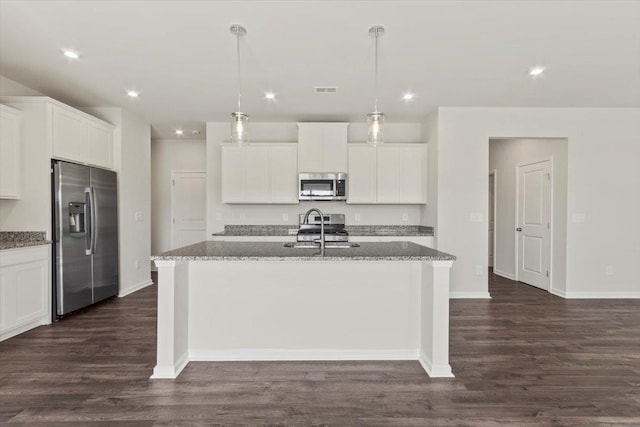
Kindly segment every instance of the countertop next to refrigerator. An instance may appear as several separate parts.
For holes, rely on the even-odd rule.
[[[9,232],[3,230],[0,234],[0,250],[43,245],[47,245],[51,243],[51,241],[46,239],[46,232],[22,231]]]

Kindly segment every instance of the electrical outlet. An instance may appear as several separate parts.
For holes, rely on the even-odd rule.
[[[476,265],[476,275],[477,275],[481,276],[483,273],[483,266],[481,265]]]
[[[282,220],[283,222],[287,222],[289,220],[289,216],[288,213],[283,213],[282,216]]]
[[[572,216],[572,222],[575,223],[585,223],[586,221],[586,214],[584,213],[573,213]]]
[[[605,275],[610,276],[614,274],[613,270],[613,266],[611,265],[607,265],[605,268]]]
[[[240,213],[239,218],[240,216],[240,221],[246,221],[246,214],[244,213]]]
[[[406,222],[407,220],[408,222],[408,213],[404,212],[403,214],[402,212],[402,221]]]
[[[355,213],[354,217],[355,219],[355,221],[361,221],[361,217],[360,213]]]
[[[482,222],[483,220],[483,214],[478,212],[471,212],[469,218],[470,218],[470,222]]]
[[[143,213],[138,211],[139,212],[135,212],[134,217],[135,221],[138,222],[142,222],[143,220]]]
[[[222,219],[222,214],[220,212],[216,212],[215,215],[215,220],[217,221],[221,221]]]

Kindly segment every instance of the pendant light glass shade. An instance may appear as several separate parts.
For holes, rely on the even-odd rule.
[[[244,113],[239,112],[235,112],[231,114],[232,118],[231,129],[231,142],[236,143],[242,143],[247,142],[247,134],[248,116]]]
[[[384,32],[384,27],[380,25],[375,25],[369,29],[369,34],[373,36],[375,40],[375,61],[374,66],[375,88],[374,97],[375,95],[374,111],[368,115],[368,131],[367,142],[374,145],[380,144],[384,142],[384,114],[378,111],[378,39]]]
[[[375,112],[368,114],[368,131],[367,142],[375,145],[378,144],[383,143],[384,119],[384,114],[379,112]]]
[[[236,36],[237,46],[238,95],[238,110],[232,113],[231,134],[231,142],[236,143],[242,143],[247,142],[248,118],[247,114],[241,112],[241,91],[242,87],[241,82],[240,42],[240,37],[247,33],[246,29],[243,26],[235,24],[230,27],[230,32]]]

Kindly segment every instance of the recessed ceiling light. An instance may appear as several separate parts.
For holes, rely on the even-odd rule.
[[[274,100],[276,96],[275,93],[271,92],[266,92],[265,94],[265,98],[268,100]]]
[[[184,132],[182,129],[176,129],[175,132],[176,135],[181,136],[185,133]]]
[[[546,69],[546,67],[544,66],[534,66],[536,67],[532,67],[529,71],[529,75],[536,77],[537,76],[541,76],[544,72]]]
[[[200,133],[200,131],[198,130],[192,130],[192,134],[195,135],[199,135]]]
[[[403,100],[408,101],[414,99],[415,95],[412,93],[405,93],[403,96]]]
[[[69,49],[62,49],[63,54],[67,57],[71,59],[79,59],[80,56],[79,53],[73,50]]]
[[[137,98],[139,96],[139,92],[138,92],[134,90],[128,90],[127,93],[128,96],[132,98]]]

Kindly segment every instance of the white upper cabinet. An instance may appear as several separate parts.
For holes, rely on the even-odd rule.
[[[348,203],[377,203],[377,167],[376,163],[377,159],[377,151],[376,147],[366,144],[349,144],[348,149],[348,158],[349,162],[347,183],[348,181]]]
[[[111,127],[98,122],[88,121],[87,126],[87,164],[98,166],[109,169],[112,169],[114,165],[113,158],[113,153],[114,149],[113,142],[113,131]]]
[[[246,143],[241,145],[235,144],[223,144],[221,149],[222,173],[222,203],[232,203],[297,204],[297,144],[286,143],[280,144],[255,143],[251,144]]]
[[[22,112],[13,108],[4,105],[0,105],[0,198],[11,199],[16,199],[21,197],[21,178],[22,170],[21,166],[22,152]]]
[[[347,172],[347,153],[348,123],[298,123],[298,172]]]
[[[348,176],[349,184],[348,203],[405,204],[426,204],[427,173],[426,151],[426,144],[418,143],[407,144],[393,143],[376,146],[351,143],[349,147],[349,172]]]
[[[53,157],[60,159],[106,168],[113,169],[113,126],[78,111],[54,105],[53,110],[53,120],[52,125]]]

